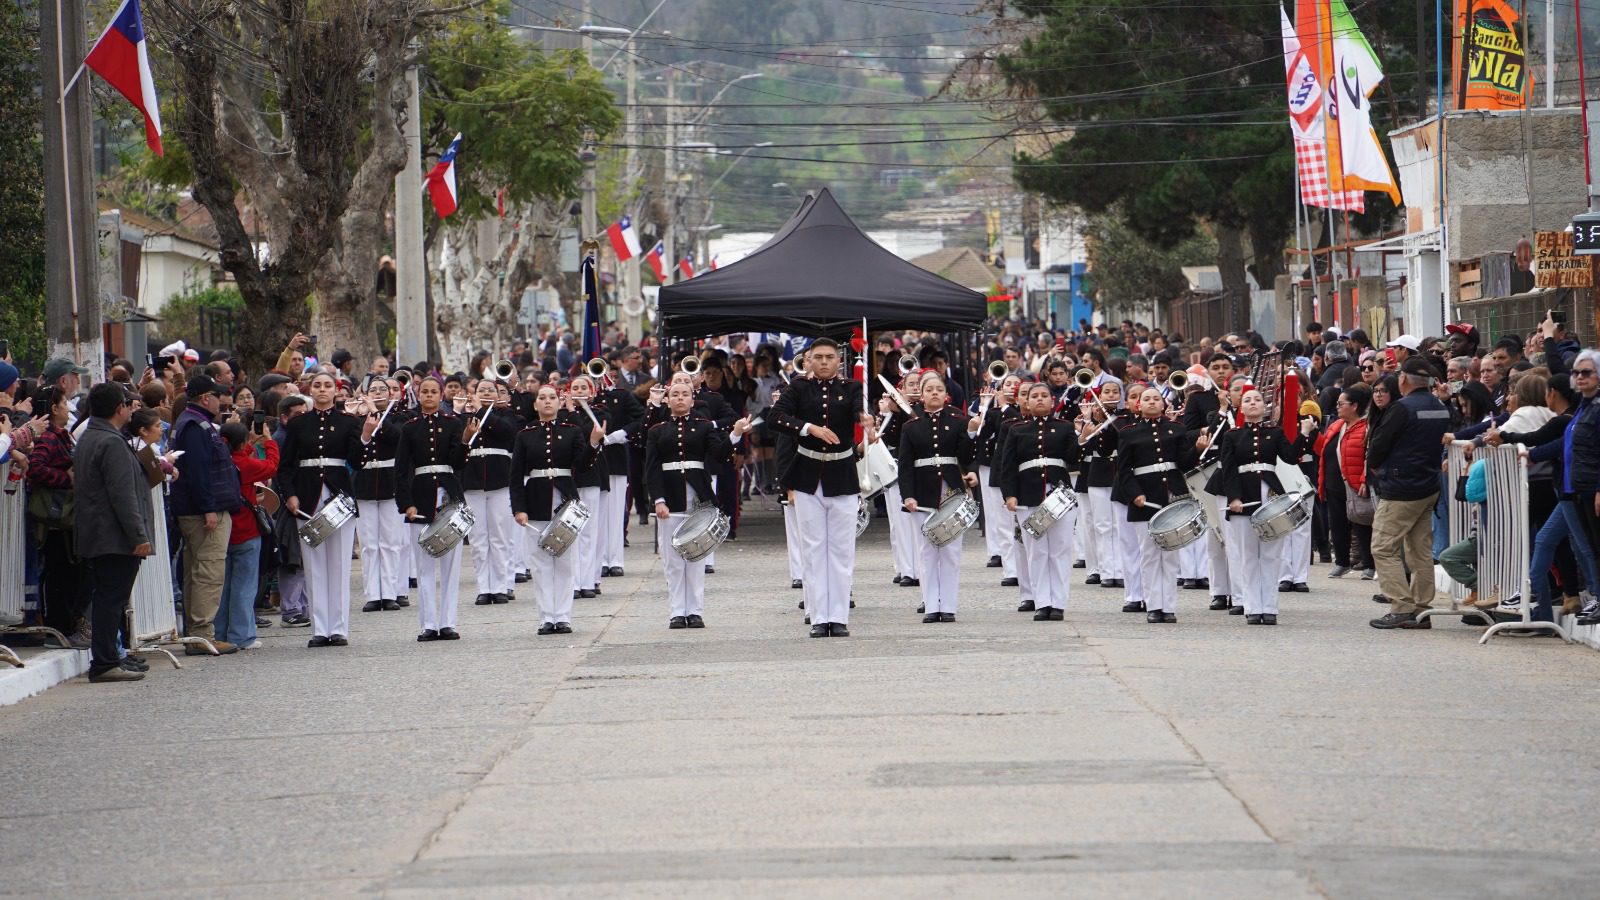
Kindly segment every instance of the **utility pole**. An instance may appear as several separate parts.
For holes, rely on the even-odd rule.
[[[69,357],[90,370],[91,378],[97,382],[105,378],[100,301],[98,294],[95,187],[91,177],[91,108],[87,79],[81,79],[70,94],[63,96],[64,85],[87,54],[83,0],[45,0],[40,5],[44,200],[46,210],[60,212],[46,217],[46,327],[50,356]]]
[[[631,36],[626,46],[625,136],[627,145],[624,186],[636,184],[639,176],[638,152],[637,148],[639,133],[637,108],[637,58],[633,52],[634,44]],[[625,263],[621,276],[623,301],[641,297],[640,256],[636,254]],[[627,336],[630,344],[637,344],[642,336],[642,315],[628,315],[626,319]]]
[[[662,239],[664,254],[663,262],[667,272],[666,283],[676,283],[677,263],[674,236],[677,214],[677,178],[675,145],[677,140],[675,131],[676,113],[676,70],[669,68],[666,74],[667,86],[667,99],[665,109],[664,176],[664,188],[667,201],[667,220]]]
[[[396,365],[411,365],[427,356],[429,324],[427,320],[425,291],[426,263],[423,245],[423,221],[421,159],[420,96],[418,67],[412,64],[406,71],[408,92],[407,115],[403,131],[406,157],[404,169],[397,175],[395,183],[396,282]]]

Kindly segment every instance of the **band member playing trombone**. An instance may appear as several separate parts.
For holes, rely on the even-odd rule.
[[[406,593],[410,567],[405,522],[395,507],[394,467],[401,426],[408,416],[397,409],[398,401],[392,401],[390,384],[381,376],[371,376],[366,394],[371,410],[368,417],[377,416],[379,423],[370,441],[365,443],[355,465],[353,495],[357,502],[358,517],[356,523],[362,557],[365,602],[363,612],[400,609],[399,598]]]
[[[1166,404],[1158,388],[1146,388],[1138,397],[1139,420],[1120,431],[1118,438],[1119,468],[1115,493],[1128,503],[1128,522],[1145,525],[1139,536],[1139,558],[1147,619],[1151,623],[1176,623],[1177,553],[1163,550],[1150,534],[1147,525],[1159,509],[1189,492],[1182,475],[1198,461],[1193,442],[1178,425],[1166,417]],[[1133,562],[1126,561],[1129,572]]]
[[[284,502],[290,513],[307,517],[316,515],[333,496],[352,494],[350,460],[360,460],[364,443],[370,440],[377,427],[377,415],[357,418],[335,406],[337,383],[331,374],[319,373],[310,380],[311,409],[287,423],[280,470],[288,475],[280,479],[285,486]],[[314,632],[307,646],[346,646],[349,632],[350,574],[355,528],[347,526],[339,528],[316,547],[302,544],[301,553]]]
[[[442,412],[443,384],[431,375],[414,383],[420,412],[403,426],[396,457],[396,504],[410,526],[413,542],[419,542],[442,508],[463,495],[458,470],[465,463],[468,442],[478,433],[478,418],[447,416]],[[417,640],[422,642],[459,639],[456,629],[461,545],[457,545],[439,558],[424,554],[419,561],[418,605],[421,628]]]
[[[1053,417],[1056,401],[1047,384],[1033,382],[1022,396],[1023,419],[1008,430],[1005,445],[1000,452],[1001,468],[999,474],[1006,510],[1024,522],[1055,487],[1064,485],[1070,490],[1070,469],[1079,459],[1079,446],[1071,423]],[[1033,581],[1036,621],[1063,620],[1068,598],[1077,514],[1075,509],[1047,529],[1039,538],[1024,534],[1018,549],[1028,555],[1027,569]]]
[[[870,430],[873,422],[863,411],[861,383],[838,379],[841,356],[836,341],[821,337],[812,343],[806,359],[812,378],[795,380],[770,411],[769,425],[797,437],[797,457],[784,486],[793,489],[803,542],[806,571],[803,577],[806,605],[812,622],[811,637],[847,636],[851,582],[855,559],[855,526],[860,487],[855,465],[857,451],[852,441],[857,420]]]
[[[505,385],[494,378],[484,378],[478,382],[472,400],[463,415],[477,421],[478,431],[467,449],[461,477],[465,498],[473,516],[470,540],[474,559],[477,589],[476,605],[505,604],[513,600],[517,539],[516,530],[509,515],[509,474],[512,446],[520,425],[510,406],[509,393]]]
[[[560,402],[558,389],[552,385],[543,385],[534,396],[535,420],[519,432],[514,442],[510,472],[512,487],[510,501],[517,525],[531,529],[535,545],[530,558],[534,594],[542,615],[538,635],[571,633],[571,617],[575,584],[573,570],[577,552],[575,545],[557,558],[537,547],[537,536],[547,528],[562,502],[579,496],[575,474],[593,466],[604,431],[592,425],[587,432],[569,421],[558,420]]]
[[[899,436],[898,461],[904,508],[913,516],[917,526],[915,533],[920,560],[921,583],[925,612],[923,623],[954,622],[957,610],[962,534],[940,547],[924,536],[920,528],[938,510],[949,491],[965,491],[978,485],[977,475],[967,470],[974,460],[974,444],[968,429],[968,416],[947,406],[948,396],[943,378],[935,372],[924,372],[921,385],[923,412],[907,420]]]
[[[731,456],[733,447],[751,427],[748,417],[733,422],[731,439],[707,419],[692,415],[693,397],[690,385],[677,381],[668,389],[666,400],[670,418],[652,427],[646,436],[646,480],[661,530],[661,551],[670,604],[669,629],[704,628],[703,612],[705,568],[698,562],[683,559],[671,545],[686,515],[701,503],[714,503],[710,472]]]

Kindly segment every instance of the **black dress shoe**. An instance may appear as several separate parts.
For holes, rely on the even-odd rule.
[[[308,642],[308,647],[315,648],[328,646],[331,640],[325,636],[318,635],[312,637]]]
[[[1187,588],[1189,583],[1190,579],[1180,577],[1176,580],[1177,586],[1181,589]]]
[[[1166,624],[1173,624],[1177,623],[1177,618],[1175,613],[1169,612],[1165,612],[1163,615],[1162,622]]]
[[[571,634],[573,630],[570,622],[557,622],[555,625],[555,632],[559,634]]]
[[[382,602],[377,600],[368,601],[362,606],[361,611],[366,612],[380,611],[382,608]]]
[[[454,628],[447,627],[439,629],[438,636],[438,640],[460,640],[460,634]]]
[[[916,578],[907,576],[901,581],[900,585],[903,587],[920,587],[920,580]]]
[[[1230,615],[1244,615],[1244,607],[1241,605],[1234,605],[1229,607],[1228,611]]]
[[[531,582],[531,574],[522,572],[518,572],[514,574],[514,583],[520,584]]]
[[[798,603],[797,608],[803,610],[805,609],[805,600],[801,599]]]
[[[1003,563],[1000,556],[996,555],[991,555],[986,563],[986,568],[992,568],[1001,567]]]
[[[715,570],[714,566],[710,565],[705,565],[704,570],[705,574],[714,574]]]
[[[1052,608],[1048,607],[1043,607],[1038,609],[1033,618],[1034,621],[1050,621],[1052,618]]]
[[[893,579],[893,583],[898,585],[904,580],[904,575],[896,574]]]
[[[999,586],[1006,587],[1015,587],[1019,586],[1019,579],[1015,577],[1002,578]]]
[[[137,656],[131,654],[121,658],[118,664],[123,668],[138,672],[148,672],[150,668],[149,664],[145,661]]]
[[[397,597],[395,601],[398,607],[408,607],[411,605],[409,599],[404,595]]]
[[[1036,610],[1035,602],[1031,600],[1025,600],[1018,604],[1017,611],[1020,612],[1028,612]]]
[[[1051,621],[1064,621],[1064,609],[1051,607]]]
[[[1146,612],[1146,607],[1144,601],[1134,600],[1130,600],[1125,603],[1122,608],[1122,612],[1127,613],[1131,613]]]
[[[1163,622],[1163,613],[1158,610],[1152,610],[1147,613],[1147,623],[1154,624],[1158,624]]]
[[[1231,599],[1226,595],[1214,595],[1211,603],[1209,609],[1213,611],[1225,611],[1231,607]]]
[[[1293,582],[1286,580],[1281,580],[1278,585],[1278,592],[1293,592]]]
[[[856,603],[852,598],[849,602],[849,608],[853,609],[856,608]]]
[[[476,596],[474,603],[474,605],[481,606],[491,605],[493,601],[490,595],[481,593]]]
[[[944,623],[952,623],[956,621],[955,614],[949,613],[940,613],[940,621]]]
[[[1076,560],[1071,568],[1086,568],[1086,560]]]
[[[537,634],[541,636],[555,634],[556,633],[556,628],[554,623],[546,623],[541,625],[537,631]]]
[[[687,624],[690,629],[704,628],[705,624],[703,618],[699,615],[689,615],[687,618]]]
[[[612,577],[625,577],[625,569],[621,566],[612,567]]]
[[[399,603],[395,600],[390,599],[382,601],[382,608],[386,611],[395,611],[401,608]]]
[[[1191,580],[1191,587],[1198,589],[1202,589],[1209,590],[1210,586],[1209,578],[1204,577]]]
[[[804,624],[809,625],[811,624],[811,619],[809,615],[804,618]]]
[[[846,625],[839,623],[832,623],[830,626],[830,636],[835,637],[850,637],[848,628]]]
[[[684,629],[688,627],[686,617],[680,616],[672,616],[669,622],[669,629]]]
[[[925,624],[937,623],[941,621],[941,617],[939,613],[935,612],[936,613],[928,613],[922,617],[922,622]]]
[[[1266,625],[1277,625],[1277,614],[1263,614],[1261,618],[1261,624]]]
[[[1101,583],[1102,577],[1097,573],[1088,576],[1084,583],[1087,585],[1096,585]]]
[[[514,595],[511,593],[499,593],[491,595],[491,596],[495,604],[508,604],[514,599]]]
[[[1124,580],[1120,578],[1116,578],[1108,581],[1102,581],[1101,586],[1110,588],[1123,589],[1125,586]]]
[[[421,642],[431,642],[439,639],[439,631],[432,629],[426,629],[417,635],[416,641]]]
[[[815,638],[821,638],[830,636],[830,629],[828,624],[819,624],[811,626],[810,637]]]
[[[791,589],[803,589],[803,583],[801,579],[791,579]]]
[[[596,584],[590,589],[593,595],[597,597],[602,595],[602,590],[600,585]]]
[[[917,614],[923,614],[925,611],[925,603],[919,603],[919,604],[916,610]]]
[[[410,589],[417,589],[419,585],[417,579],[413,577],[408,579],[408,585]]]
[[[577,593],[577,597],[584,599],[594,599],[597,595],[593,590],[587,589],[580,589]]]
[[[600,571],[600,577],[604,578],[607,577],[613,577],[612,567],[603,566]]]
[[[343,635],[336,634],[328,637],[328,644],[331,646],[343,647],[348,645],[348,639]]]
[[[1309,593],[1309,587],[1307,583],[1303,582],[1295,582],[1292,586],[1293,592],[1304,593]]]
[[[1247,614],[1245,617],[1246,624],[1251,625],[1260,625],[1262,622],[1262,616],[1259,614]]]

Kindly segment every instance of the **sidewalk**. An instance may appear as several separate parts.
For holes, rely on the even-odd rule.
[[[26,665],[20,669],[0,661],[0,707],[11,705],[38,694],[56,685],[86,673],[91,655],[86,651],[66,649],[18,648],[16,652]]]

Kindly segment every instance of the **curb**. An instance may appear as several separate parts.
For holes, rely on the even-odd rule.
[[[58,649],[34,653],[22,653],[26,666],[18,669],[2,663],[0,669],[0,707],[16,704],[49,688],[86,673],[90,662],[90,652],[70,649]]]

